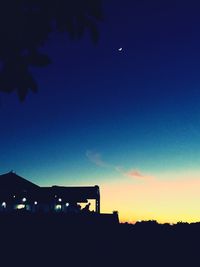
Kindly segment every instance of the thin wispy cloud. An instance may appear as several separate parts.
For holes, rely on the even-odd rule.
[[[126,177],[134,179],[147,180],[153,180],[154,178],[153,176],[145,175],[143,173],[136,169],[127,170],[122,166],[116,165],[112,165],[103,160],[101,154],[90,150],[87,150],[86,152],[86,156],[90,162],[94,163],[96,166],[103,167],[109,167],[113,170],[122,175]]]
[[[130,177],[137,178],[145,178],[145,176],[138,171],[136,170],[132,170],[127,172],[124,174]]]
[[[125,171],[124,175],[130,178],[144,180],[152,181],[156,179],[152,176],[144,174],[137,170],[131,170],[126,172]]]
[[[151,180],[149,179],[153,179],[153,177],[148,175],[143,174],[142,172],[136,169],[127,170],[120,166],[115,166],[115,170],[120,173],[124,176],[135,179],[139,179],[141,180],[146,179]]]
[[[101,154],[90,150],[87,150],[86,152],[86,156],[89,160],[90,161],[96,165],[102,167],[108,167],[109,165],[105,162],[102,160]]]

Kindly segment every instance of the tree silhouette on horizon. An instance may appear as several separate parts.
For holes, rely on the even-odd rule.
[[[78,40],[82,37],[86,30],[89,30],[93,42],[96,43],[99,37],[98,24],[103,18],[102,5],[101,0],[20,0],[7,0],[0,3],[0,34],[1,39],[0,46],[0,91],[8,93],[17,91],[20,101],[24,100],[29,90],[37,93],[38,87],[37,82],[30,71],[30,67],[45,67],[51,63],[49,56],[40,52],[40,48],[47,42],[50,34],[56,32],[68,33],[69,37],[74,40]]]

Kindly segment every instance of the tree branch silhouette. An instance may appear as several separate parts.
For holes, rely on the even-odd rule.
[[[15,91],[17,91],[20,101],[24,100],[29,90],[37,93],[38,87],[37,83],[30,70],[30,66],[39,67],[45,67],[51,63],[49,56],[40,52],[39,53],[39,48],[47,42],[50,34],[54,32],[59,32],[68,33],[71,39],[78,40],[83,36],[86,30],[89,30],[93,42],[97,43],[99,37],[98,24],[103,18],[102,5],[101,0],[20,0],[7,0],[0,3],[0,32],[1,36],[0,49],[0,91],[8,93]]]

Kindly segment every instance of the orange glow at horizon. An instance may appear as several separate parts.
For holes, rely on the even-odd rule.
[[[101,185],[101,212],[111,212],[118,209],[121,222],[134,222],[142,220],[156,220],[161,223],[175,223],[180,221],[187,222],[195,222],[200,221],[200,174],[193,172],[192,174],[192,178],[188,178],[188,174],[173,174],[170,180],[168,179],[159,178],[143,180],[139,180],[123,179],[119,182],[113,183],[109,182]]]

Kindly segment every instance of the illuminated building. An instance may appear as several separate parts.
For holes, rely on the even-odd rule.
[[[93,186],[83,187],[69,187],[59,186],[45,187],[41,187],[19,176],[12,171],[2,175],[0,175],[0,204],[1,202],[0,211],[7,211],[18,210],[22,209],[33,212],[39,211],[48,212],[53,211],[57,212],[60,211],[65,212],[72,211],[76,211],[76,207],[77,203],[88,203],[89,200],[95,200],[95,213],[100,213],[100,194],[98,185]]]

